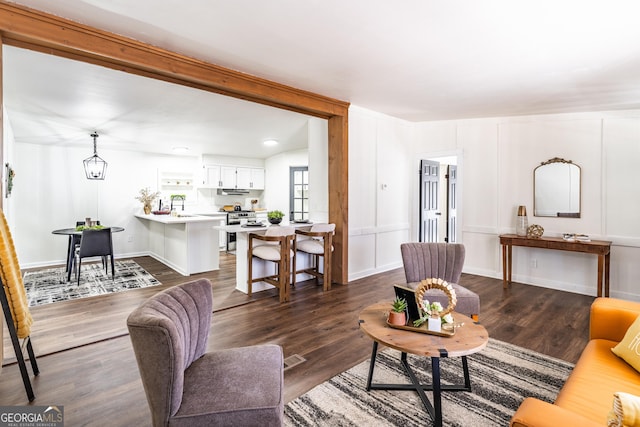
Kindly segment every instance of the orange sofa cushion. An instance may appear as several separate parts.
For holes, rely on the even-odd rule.
[[[640,303],[611,298],[597,298],[591,306],[590,321],[590,339],[575,367],[553,404],[533,398],[526,398],[514,415],[510,423],[511,427],[606,426],[608,416],[613,407],[614,393],[622,392],[640,396],[640,373],[623,360],[615,355],[612,350],[623,338],[630,327],[640,314]]]
[[[615,346],[618,342],[605,340],[591,340],[585,348],[579,360],[555,401],[555,405],[579,414],[596,422],[606,425],[606,416],[611,409],[615,392],[624,392],[640,396],[640,374],[635,369],[612,353],[611,348]]]

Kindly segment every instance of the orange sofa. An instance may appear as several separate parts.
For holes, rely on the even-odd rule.
[[[553,404],[533,398],[525,398],[509,424],[513,427],[530,426],[555,427],[560,426],[606,426],[608,414],[612,407],[615,392],[624,392],[640,396],[640,373],[613,353],[611,349],[622,340],[627,330],[640,314],[640,303],[610,298],[596,298],[591,307],[589,341],[577,363]]]

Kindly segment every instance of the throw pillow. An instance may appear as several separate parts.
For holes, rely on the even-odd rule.
[[[612,350],[613,353],[624,360],[636,370],[640,372],[640,315],[628,329],[622,341],[615,346]]]
[[[607,427],[636,427],[640,426],[640,397],[622,392],[618,392],[614,394],[613,408],[608,415],[607,422]]]

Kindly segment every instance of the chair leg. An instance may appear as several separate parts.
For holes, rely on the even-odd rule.
[[[247,289],[247,293],[248,297],[252,297],[252,279],[253,281],[252,274],[253,269],[252,266],[253,258],[251,249],[248,252],[248,270]]]
[[[325,253],[323,259],[323,290],[327,291],[331,290],[332,280],[332,255],[330,243],[329,245],[325,244]]]
[[[279,298],[281,303],[289,300],[289,290],[291,273],[290,270],[290,264],[291,260],[290,253],[290,248],[288,244],[283,244],[284,248],[281,247],[281,256],[280,260],[277,264],[277,269],[279,293]]]
[[[292,261],[290,265],[292,266],[292,279],[291,286],[295,286],[296,280],[297,280],[296,275],[296,259],[297,253],[295,249],[293,252],[293,256]]]

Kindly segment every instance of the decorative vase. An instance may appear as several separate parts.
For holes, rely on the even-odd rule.
[[[516,230],[516,235],[526,237],[528,229],[528,220],[526,212],[526,207],[522,205],[518,207]]]
[[[150,203],[145,203],[143,206],[144,213],[147,215],[148,215],[152,212],[151,211],[152,208]]]
[[[283,218],[269,218],[268,221],[272,224],[276,225],[281,223],[282,219]]]
[[[404,312],[399,313],[399,312],[390,311],[388,317],[388,323],[390,324],[404,326],[406,323],[406,316]]]

